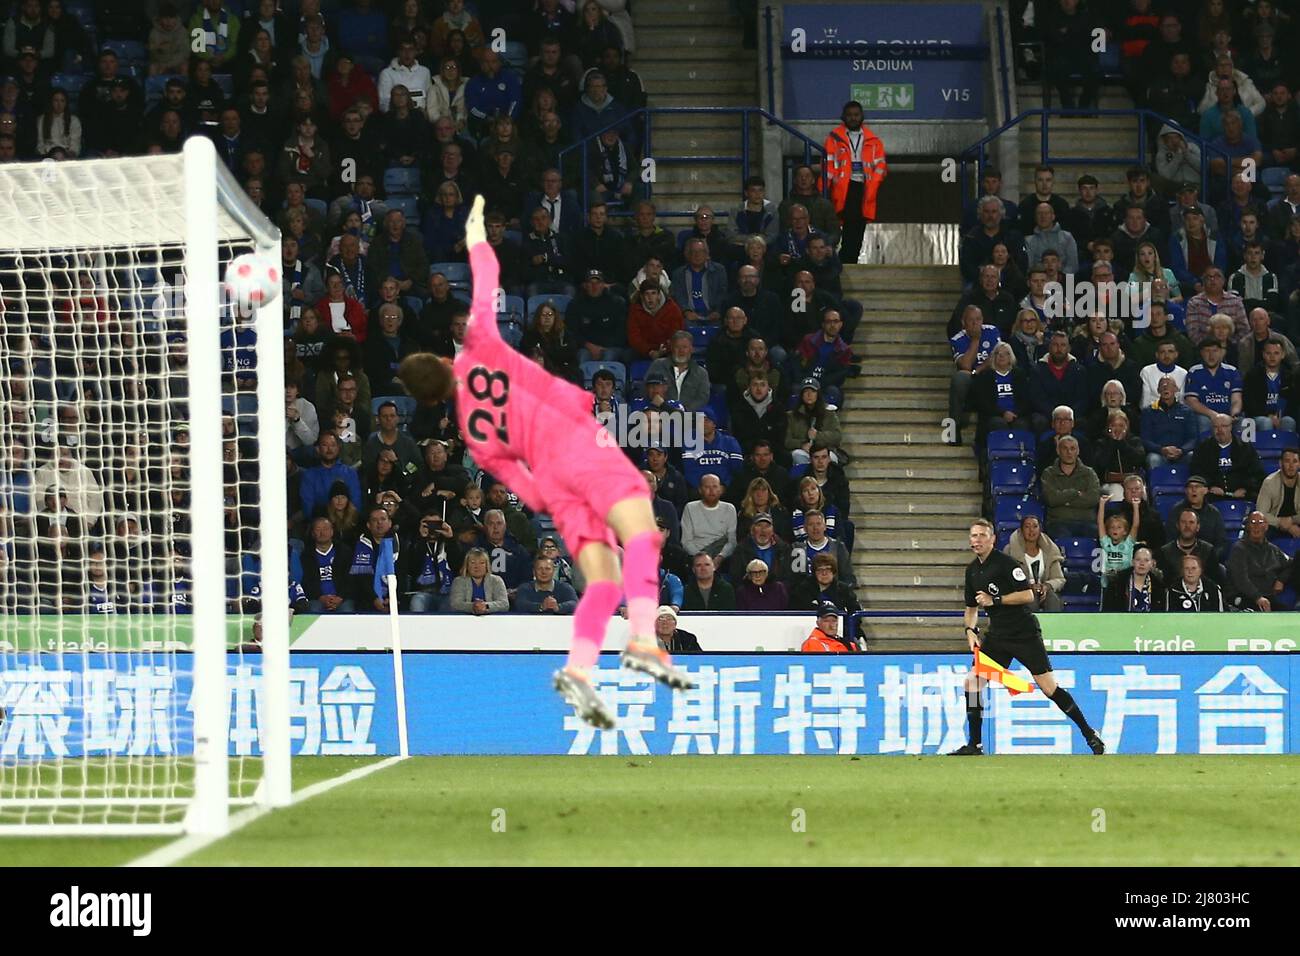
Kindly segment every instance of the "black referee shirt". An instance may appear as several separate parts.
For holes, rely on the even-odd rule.
[[[993,597],[1004,597],[1014,592],[1031,589],[1028,576],[1021,563],[995,548],[983,563],[976,557],[967,567],[965,579],[965,599],[967,607],[976,607],[976,593],[983,590]],[[995,604],[984,609],[994,630],[1001,635],[1020,633],[1033,634],[1036,629],[1036,620],[1028,604],[1015,605]]]

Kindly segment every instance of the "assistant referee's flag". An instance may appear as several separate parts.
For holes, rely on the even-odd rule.
[[[1011,673],[977,648],[974,653],[974,660],[973,667],[976,674],[989,680],[999,683],[1013,695],[1032,692],[1036,687],[1033,683]]]

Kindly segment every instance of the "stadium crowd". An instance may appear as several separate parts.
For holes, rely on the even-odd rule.
[[[954,356],[949,412],[960,428],[975,419],[974,449],[985,485],[987,509],[1008,552],[1025,563],[1042,610],[1293,610],[1300,585],[1297,410],[1300,405],[1300,112],[1293,98],[1300,80],[1297,22],[1283,3],[1222,0],[1162,5],[1142,0],[1106,5],[1054,0],[1016,7],[1024,68],[1043,71],[1065,107],[1096,108],[1102,80],[1120,81],[1136,103],[1172,121],[1151,129],[1150,164],[1128,168],[1126,193],[1107,199],[1087,171],[1075,180],[1073,196],[1047,164],[1035,169],[1032,190],[1017,198],[1002,195],[1002,174],[991,166],[981,170],[979,197],[963,223],[960,262],[965,288],[946,329]],[[1107,52],[1089,41],[1098,27],[1109,37]]]
[[[271,0],[127,3],[20,0],[0,26],[0,161],[175,153],[189,136],[211,137],[220,158],[282,233],[291,597],[299,611],[382,613],[394,598],[411,613],[571,613],[583,583],[547,515],[533,515],[466,455],[452,407],[417,408],[394,378],[400,360],[416,350],[456,356],[468,325],[467,208],[477,192],[487,197],[487,231],[502,268],[501,334],[547,369],[592,390],[593,412],[644,471],[665,539],[661,602],[669,610],[858,608],[850,555],[853,539],[838,405],[861,360],[848,346],[863,310],[841,287],[841,212],[860,245],[865,182],[885,172],[882,152],[866,173],[846,145],[825,184],[811,167],[798,168],[785,198],[769,198],[763,178],[749,177],[731,209],[696,208],[691,226],[673,233],[640,188],[641,124],[628,115],[647,102],[642,82],[627,63],[635,42],[622,0],[507,2],[300,2],[292,12]],[[1,304],[30,323],[5,385],[10,522],[26,531],[4,555],[19,606],[76,613],[188,607],[187,555],[160,542],[189,500],[179,452],[187,438],[182,404],[163,416],[168,402],[183,399],[185,340],[137,363],[126,357],[133,332],[111,321],[117,303],[66,262],[37,277],[11,261],[0,269]],[[222,341],[227,380],[226,512],[232,603],[258,600],[253,512],[257,499],[253,332],[230,318]],[[69,384],[95,379],[96,351],[114,364],[99,395]],[[102,322],[93,339],[76,325],[90,312]],[[158,278],[175,277],[177,263],[157,261]],[[507,40],[503,54],[486,40],[500,29]],[[398,574],[399,594],[387,593],[385,571]],[[590,176],[585,197],[579,162],[585,152]],[[862,140],[853,123],[838,141]]]

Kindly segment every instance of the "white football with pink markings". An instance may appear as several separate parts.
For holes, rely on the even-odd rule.
[[[225,277],[225,288],[228,299],[239,315],[247,316],[257,309],[274,302],[281,292],[282,271],[278,261],[257,253],[247,253],[236,258],[227,266]]]

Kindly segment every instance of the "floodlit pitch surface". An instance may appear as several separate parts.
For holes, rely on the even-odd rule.
[[[780,865],[1300,865],[1294,827],[1300,812],[1300,757],[1158,756],[954,758],[922,757],[505,757],[415,758],[264,817],[183,861],[189,865]],[[0,839],[0,863],[10,865],[114,865],[140,857],[167,840],[131,839]],[[303,758],[294,761],[295,789],[339,775],[369,762],[354,758]]]

